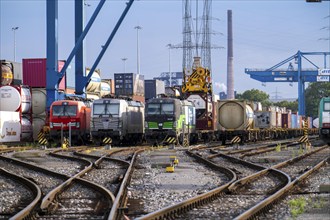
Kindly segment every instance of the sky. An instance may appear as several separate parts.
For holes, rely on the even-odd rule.
[[[330,0],[324,0],[320,3],[308,3],[304,0],[260,0],[254,1],[246,0],[238,1],[212,0],[212,29],[215,34],[212,35],[211,43],[224,48],[212,50],[212,74],[215,94],[226,88],[227,76],[227,10],[232,10],[233,22],[234,68],[234,88],[239,93],[252,89],[259,89],[269,94],[271,98],[298,98],[298,83],[267,83],[263,86],[261,82],[252,79],[244,72],[245,68],[255,68],[264,69],[269,68],[295,54],[299,50],[303,52],[330,52]],[[124,62],[121,58],[127,58],[125,65],[126,72],[137,72],[137,31],[134,27],[139,25],[143,28],[139,32],[139,44],[140,72],[146,80],[158,76],[163,72],[168,72],[170,67],[173,72],[182,71],[182,49],[171,49],[171,62],[169,62],[169,50],[167,44],[182,44],[183,9],[181,0],[136,0],[132,6],[109,47],[98,66],[101,71],[101,78],[113,78],[113,73],[124,72]],[[25,58],[46,58],[46,0],[0,0],[0,59],[14,60],[14,36],[13,27],[20,27],[16,32],[16,61],[20,62]],[[126,0],[107,0],[85,40],[86,50],[86,66],[91,67],[101,50],[101,46],[105,43],[125,7]],[[59,59],[66,60],[74,46],[74,0],[59,0],[59,18],[58,22],[59,52]],[[85,13],[86,24],[98,4],[99,0],[86,0]],[[324,57],[318,56],[308,56],[310,60],[318,66],[324,67]],[[195,9],[196,1],[192,1],[192,16],[195,17]],[[325,60],[329,69],[330,56]],[[303,62],[303,67],[309,66]]]

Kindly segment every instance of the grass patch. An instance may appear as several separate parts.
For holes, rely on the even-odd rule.
[[[289,201],[290,212],[292,216],[292,217],[296,218],[299,215],[305,212],[305,208],[307,204],[308,201],[303,197],[301,197],[299,198],[293,199]]]
[[[278,143],[275,149],[276,152],[280,152],[281,150],[281,143]]]

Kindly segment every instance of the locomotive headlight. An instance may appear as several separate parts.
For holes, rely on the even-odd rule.
[[[79,128],[80,126],[80,122],[76,122],[76,127]]]
[[[177,126],[177,121],[174,121],[173,124],[173,128],[176,128]]]
[[[50,128],[53,128],[53,124],[54,123],[50,122]]]
[[[148,122],[145,123],[145,128],[149,129],[148,128]]]

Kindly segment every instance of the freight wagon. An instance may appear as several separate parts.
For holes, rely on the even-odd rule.
[[[254,111],[256,105],[252,102],[235,100],[220,100],[217,105],[219,129],[216,136],[224,145],[226,141],[230,141],[236,136],[240,137],[242,143],[246,142],[270,139],[285,138],[298,137],[304,134],[302,119],[302,116],[296,114],[292,114],[284,108],[275,107],[273,106],[260,111]],[[318,130],[309,128],[309,134],[315,134]]]

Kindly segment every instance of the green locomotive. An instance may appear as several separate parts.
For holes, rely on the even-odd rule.
[[[196,126],[196,112],[194,104],[190,101],[173,98],[155,98],[150,100],[146,103],[145,114],[145,135],[147,142],[154,145],[175,144],[190,145],[188,144],[196,143],[198,139],[195,126]]]
[[[319,135],[322,140],[330,146],[330,97],[324,97],[320,100],[319,109]]]

